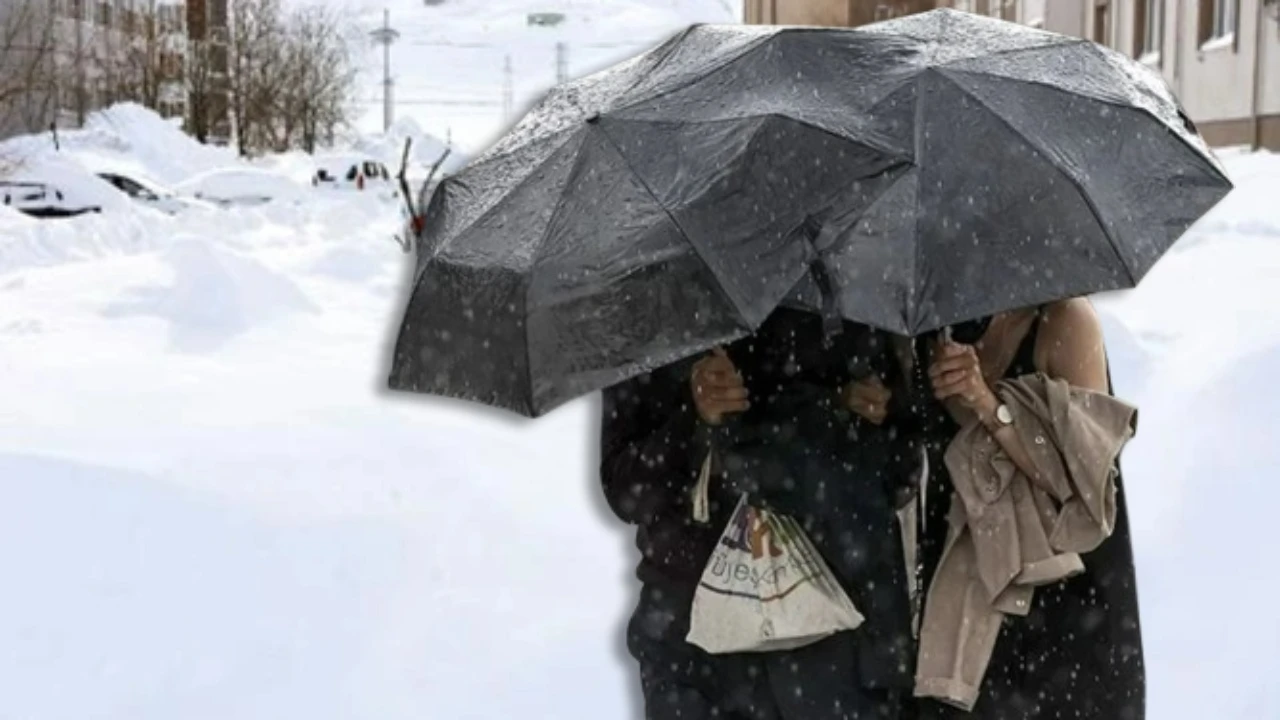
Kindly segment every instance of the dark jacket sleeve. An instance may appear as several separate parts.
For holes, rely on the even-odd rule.
[[[601,479],[607,500],[614,513],[630,524],[648,524],[661,517],[687,511],[697,468],[695,434],[698,425],[688,382],[689,365],[682,363],[646,374],[604,390],[601,438]]]

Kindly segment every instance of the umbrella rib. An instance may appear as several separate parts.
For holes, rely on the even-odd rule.
[[[978,55],[969,55],[935,63],[931,67],[938,69],[954,70],[951,66],[958,63],[996,58],[1019,53],[1040,51],[1048,49],[1056,49],[1076,45],[1094,45],[1093,41],[1064,36],[1046,44],[1022,47],[1007,48]]]
[[[615,65],[553,87],[541,101],[518,121],[516,127],[540,111],[545,109],[549,100],[554,96],[562,96],[576,107],[584,117],[589,114],[570,97],[570,91],[576,91],[590,87],[592,81],[598,81],[616,68]],[[622,62],[638,61],[651,53],[655,58],[649,72],[654,72],[670,59],[679,45],[698,25],[691,25],[682,31],[647,51]],[[479,163],[505,157],[525,147],[530,143],[524,143],[513,147],[501,153],[492,155],[487,152],[475,159]],[[623,97],[648,75],[641,75],[632,80],[625,89],[616,93],[616,97]],[[530,142],[535,142],[541,137],[534,137]]]
[[[913,136],[913,161],[917,168],[917,184],[916,203],[919,204],[925,169],[924,159],[924,98],[926,94],[923,90],[923,83],[918,79],[916,89]],[[911,285],[907,292],[908,312],[903,325],[914,333],[918,328],[916,287],[922,252],[921,232],[922,214],[917,206],[915,215],[914,230],[915,244],[911,271],[908,275]],[[926,74],[922,73],[919,78],[923,78]]]
[[[1146,115],[1171,134],[1183,145],[1190,150],[1198,157],[1203,157],[1202,149],[1195,146],[1186,137],[1170,127],[1164,120],[1147,108],[1109,98],[1090,92],[1086,89],[1069,91],[1092,101],[1123,110],[1128,110]],[[950,74],[959,74],[998,79],[1013,83],[1021,83],[1059,92],[1069,92],[1063,88],[1041,80],[1014,77],[983,71],[950,67],[946,64],[939,64],[937,70]],[[1102,52],[1095,42],[1083,41],[1080,44],[1095,52]],[[1224,179],[1229,179],[1210,162],[1210,167]],[[1064,43],[1059,46],[1046,46],[1049,47],[1063,47],[1074,43]]]
[[[528,406],[533,413],[537,412],[536,407],[532,364],[529,303],[529,299],[534,269],[537,264],[535,259],[531,264],[529,275],[523,289],[523,310],[525,315],[524,336],[526,378],[528,390]],[[580,172],[587,154],[579,148],[555,205],[548,218],[546,226],[541,233],[535,247],[535,254],[545,243],[557,218],[564,206],[575,179]],[[586,133],[583,134],[584,145]]]
[[[779,36],[780,32],[762,36],[745,45],[736,53],[719,64],[705,72],[694,76],[685,82],[649,96],[644,96],[627,103],[608,110],[606,114],[613,114],[623,112],[643,103],[650,103],[685,89],[697,83],[701,82],[733,65],[743,58],[751,51]]]
[[[627,85],[626,89],[618,93],[616,97],[624,97],[651,74],[662,68],[674,55],[681,42],[690,35],[697,26],[692,24],[675,37],[653,50],[657,58],[647,74],[636,77]]]
[[[1163,120],[1147,109],[1136,105],[1119,103],[1103,98],[1097,98],[1098,101],[1117,107],[1136,110],[1153,118],[1184,145],[1193,151],[1197,157],[1203,157],[1205,148],[1199,148],[1192,144],[1188,138],[1167,125]],[[1102,47],[1095,43],[1088,43],[1088,49],[1097,54],[1110,66],[1115,67],[1115,62]],[[1209,165],[1225,180],[1229,180],[1222,169],[1215,166],[1216,158],[1211,157]],[[1171,98],[1175,105],[1175,109],[1180,112],[1184,112],[1175,98]],[[1095,96],[1080,92],[1090,97]]]
[[[1098,225],[1120,264],[1130,279],[1131,284],[1136,286],[1138,280],[1107,225],[1096,203],[1078,179],[1057,164],[1050,162],[1047,164],[1075,187],[1097,221]],[[1018,129],[1006,118],[989,105],[985,100],[940,70],[939,75],[945,78],[956,88],[982,105],[995,118],[1017,136],[1021,138],[1038,153],[1043,156],[1048,155],[1044,148]]]
[[[722,298],[737,314],[740,322],[743,314],[740,304],[731,295],[701,247],[692,238],[673,213],[659,198],[642,176],[636,171],[629,158],[622,151],[620,147],[603,127],[597,125],[600,134],[609,144],[626,165],[627,169],[658,207],[662,209],[664,213],[694,251],[715,280],[715,286]],[[751,331],[756,328],[746,328]]]
[[[571,131],[565,132],[565,139],[522,178],[507,191],[502,194],[492,205],[465,225],[459,228],[445,241],[440,244],[437,250],[437,254],[455,243],[462,234],[470,230],[477,224],[494,213],[504,200],[524,186],[536,175],[539,170],[543,170],[556,154],[563,150],[579,133],[580,128],[576,128]],[[460,175],[451,178],[454,185],[466,183],[466,178]]]

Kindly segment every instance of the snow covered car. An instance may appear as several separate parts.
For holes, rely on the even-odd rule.
[[[317,169],[312,178],[312,185],[316,187],[354,191],[375,190],[381,195],[395,195],[395,180],[384,164],[371,158],[356,156],[333,156],[317,160]]]
[[[209,208],[209,204],[195,199],[182,197],[175,193],[139,176],[129,176],[116,172],[98,172],[98,176],[130,197],[134,201],[171,215],[175,215],[188,210],[198,208]]]
[[[256,206],[274,202],[298,203],[304,201],[307,197],[305,188],[287,176],[279,173],[253,168],[231,168],[211,171],[193,177],[176,186],[175,190],[183,195],[212,203],[223,208],[234,207]]]
[[[0,202],[33,217],[44,218],[70,217],[92,212],[97,213],[102,211],[101,206],[69,202],[63,191],[47,183],[28,181],[0,181]]]

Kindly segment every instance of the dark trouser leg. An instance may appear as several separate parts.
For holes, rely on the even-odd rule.
[[[761,657],[748,655],[710,655],[685,641],[692,590],[684,592],[644,586],[640,602],[628,626],[628,648],[640,665],[646,720],[779,720]]]

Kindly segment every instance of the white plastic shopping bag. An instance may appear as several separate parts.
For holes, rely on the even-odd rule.
[[[686,640],[712,654],[787,650],[811,644],[840,631],[857,629],[864,620],[796,521],[786,515],[751,506],[745,493],[741,498],[704,571],[692,605],[690,631]],[[705,514],[706,487],[695,490],[695,514]],[[705,466],[698,486],[710,481]]]

